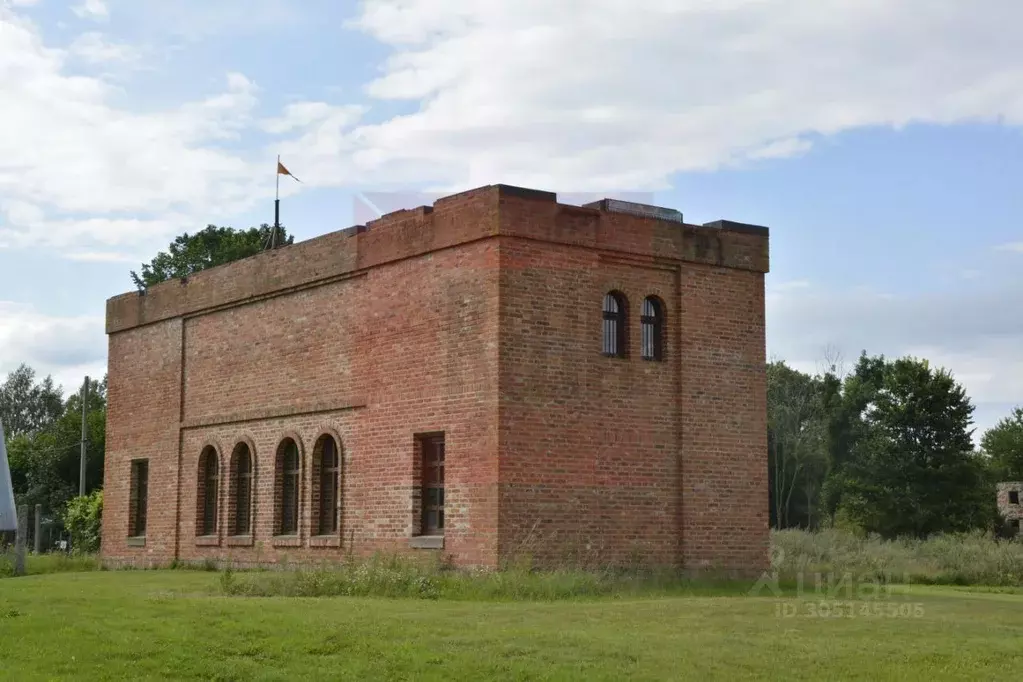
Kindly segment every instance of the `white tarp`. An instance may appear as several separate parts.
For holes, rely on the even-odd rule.
[[[0,424],[0,531],[17,531],[17,519],[12,482],[5,446],[5,439],[2,422]]]

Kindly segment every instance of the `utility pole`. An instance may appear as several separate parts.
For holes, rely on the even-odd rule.
[[[42,506],[41,504],[36,504],[34,512],[34,533],[33,537],[34,543],[34,553],[37,555],[41,553],[42,541],[41,528]]]
[[[25,573],[25,559],[28,525],[28,506],[23,504],[18,508],[16,541],[15,546],[15,557],[14,576],[23,576]]]
[[[81,399],[81,446],[80,453],[80,476],[79,495],[83,497],[86,493],[86,472],[87,428],[86,420],[88,395],[89,389],[89,377],[86,375],[83,387]]]

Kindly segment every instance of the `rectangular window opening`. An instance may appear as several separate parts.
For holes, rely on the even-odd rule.
[[[130,488],[129,501],[130,505],[129,516],[129,528],[128,533],[129,537],[144,537],[146,532],[148,497],[148,460],[132,460],[131,465]]]
[[[421,514],[420,534],[426,536],[443,535],[445,523],[445,443],[443,435],[433,435],[419,438],[420,467],[421,477],[420,516]]]
[[[1009,504],[1019,505],[1019,491],[1009,491]]]

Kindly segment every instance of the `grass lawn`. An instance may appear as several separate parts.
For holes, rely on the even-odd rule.
[[[219,574],[187,571],[128,571],[50,574],[0,580],[0,679],[21,681],[67,679],[368,680],[577,679],[581,680],[888,679],[1009,679],[1023,658],[1023,592],[911,586],[888,601],[833,602],[842,614],[825,618],[814,608],[820,600],[743,596],[684,596],[544,602],[501,602],[343,598],[249,598],[220,596]],[[877,604],[882,613],[865,612]],[[779,615],[781,607],[796,614]]]

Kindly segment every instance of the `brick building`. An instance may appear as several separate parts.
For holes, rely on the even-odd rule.
[[[700,226],[684,224],[677,212],[606,200],[582,207],[559,204],[554,194],[496,184],[440,199],[433,206],[392,213],[370,222],[108,300],[109,362],[103,555],[108,563],[150,564],[211,558],[238,562],[317,561],[376,551],[442,552],[459,565],[494,565],[524,554],[539,563],[621,564],[625,562],[755,571],[768,564],[764,276],[768,269],[768,229],[725,221]]]

